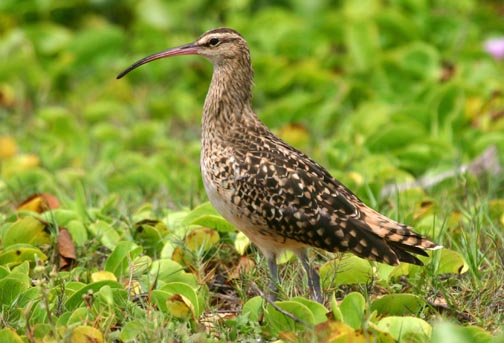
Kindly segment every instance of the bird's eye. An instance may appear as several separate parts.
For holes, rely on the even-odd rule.
[[[217,46],[219,43],[219,39],[217,38],[213,38],[209,40],[209,45],[212,46]]]

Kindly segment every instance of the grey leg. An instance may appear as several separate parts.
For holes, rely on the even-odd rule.
[[[278,277],[278,270],[276,260],[276,255],[271,256],[273,257],[268,258],[268,265],[270,273],[270,292],[269,296],[270,300],[275,301],[277,297],[278,293],[279,278]]]
[[[322,290],[321,292],[320,280],[319,276],[316,270],[310,265],[306,249],[300,249],[296,251],[296,254],[300,260],[308,276],[308,285],[310,289],[310,298],[320,303],[323,303]]]

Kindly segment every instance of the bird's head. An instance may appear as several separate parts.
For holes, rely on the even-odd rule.
[[[142,65],[155,60],[168,57],[182,55],[192,55],[190,54],[200,55],[206,58],[216,65],[225,64],[228,60],[244,58],[249,62],[249,52],[248,45],[244,38],[236,31],[228,28],[219,28],[208,31],[203,34],[194,42],[159,52],[146,57],[136,62],[119,74],[117,78],[121,78],[134,69]]]

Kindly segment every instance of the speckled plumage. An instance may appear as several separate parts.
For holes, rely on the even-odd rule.
[[[122,73],[120,77],[140,65],[159,58],[185,54],[196,54],[206,57],[215,65],[210,87],[205,101],[202,122],[201,170],[206,192],[214,207],[230,222],[249,237],[260,249],[269,261],[274,287],[278,281],[275,260],[278,254],[285,249],[291,249],[299,256],[308,274],[312,297],[321,302],[322,297],[317,273],[308,262],[306,248],[315,247],[330,251],[349,251],[363,258],[395,265],[401,261],[421,265],[421,261],[410,253],[426,255],[424,249],[435,249],[439,246],[413,231],[407,226],[390,219],[368,207],[352,192],[329,174],[324,168],[307,156],[275,136],[258,118],[251,106],[253,76],[248,45],[238,32],[223,27],[205,33],[193,43],[152,55],[136,63]]]

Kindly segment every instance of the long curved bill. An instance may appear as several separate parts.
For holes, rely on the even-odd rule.
[[[166,50],[153,54],[142,59],[136,62],[126,69],[119,74],[115,79],[120,79],[131,71],[142,65],[155,60],[173,56],[183,55],[196,54],[197,52],[197,46],[193,43],[188,44]]]

